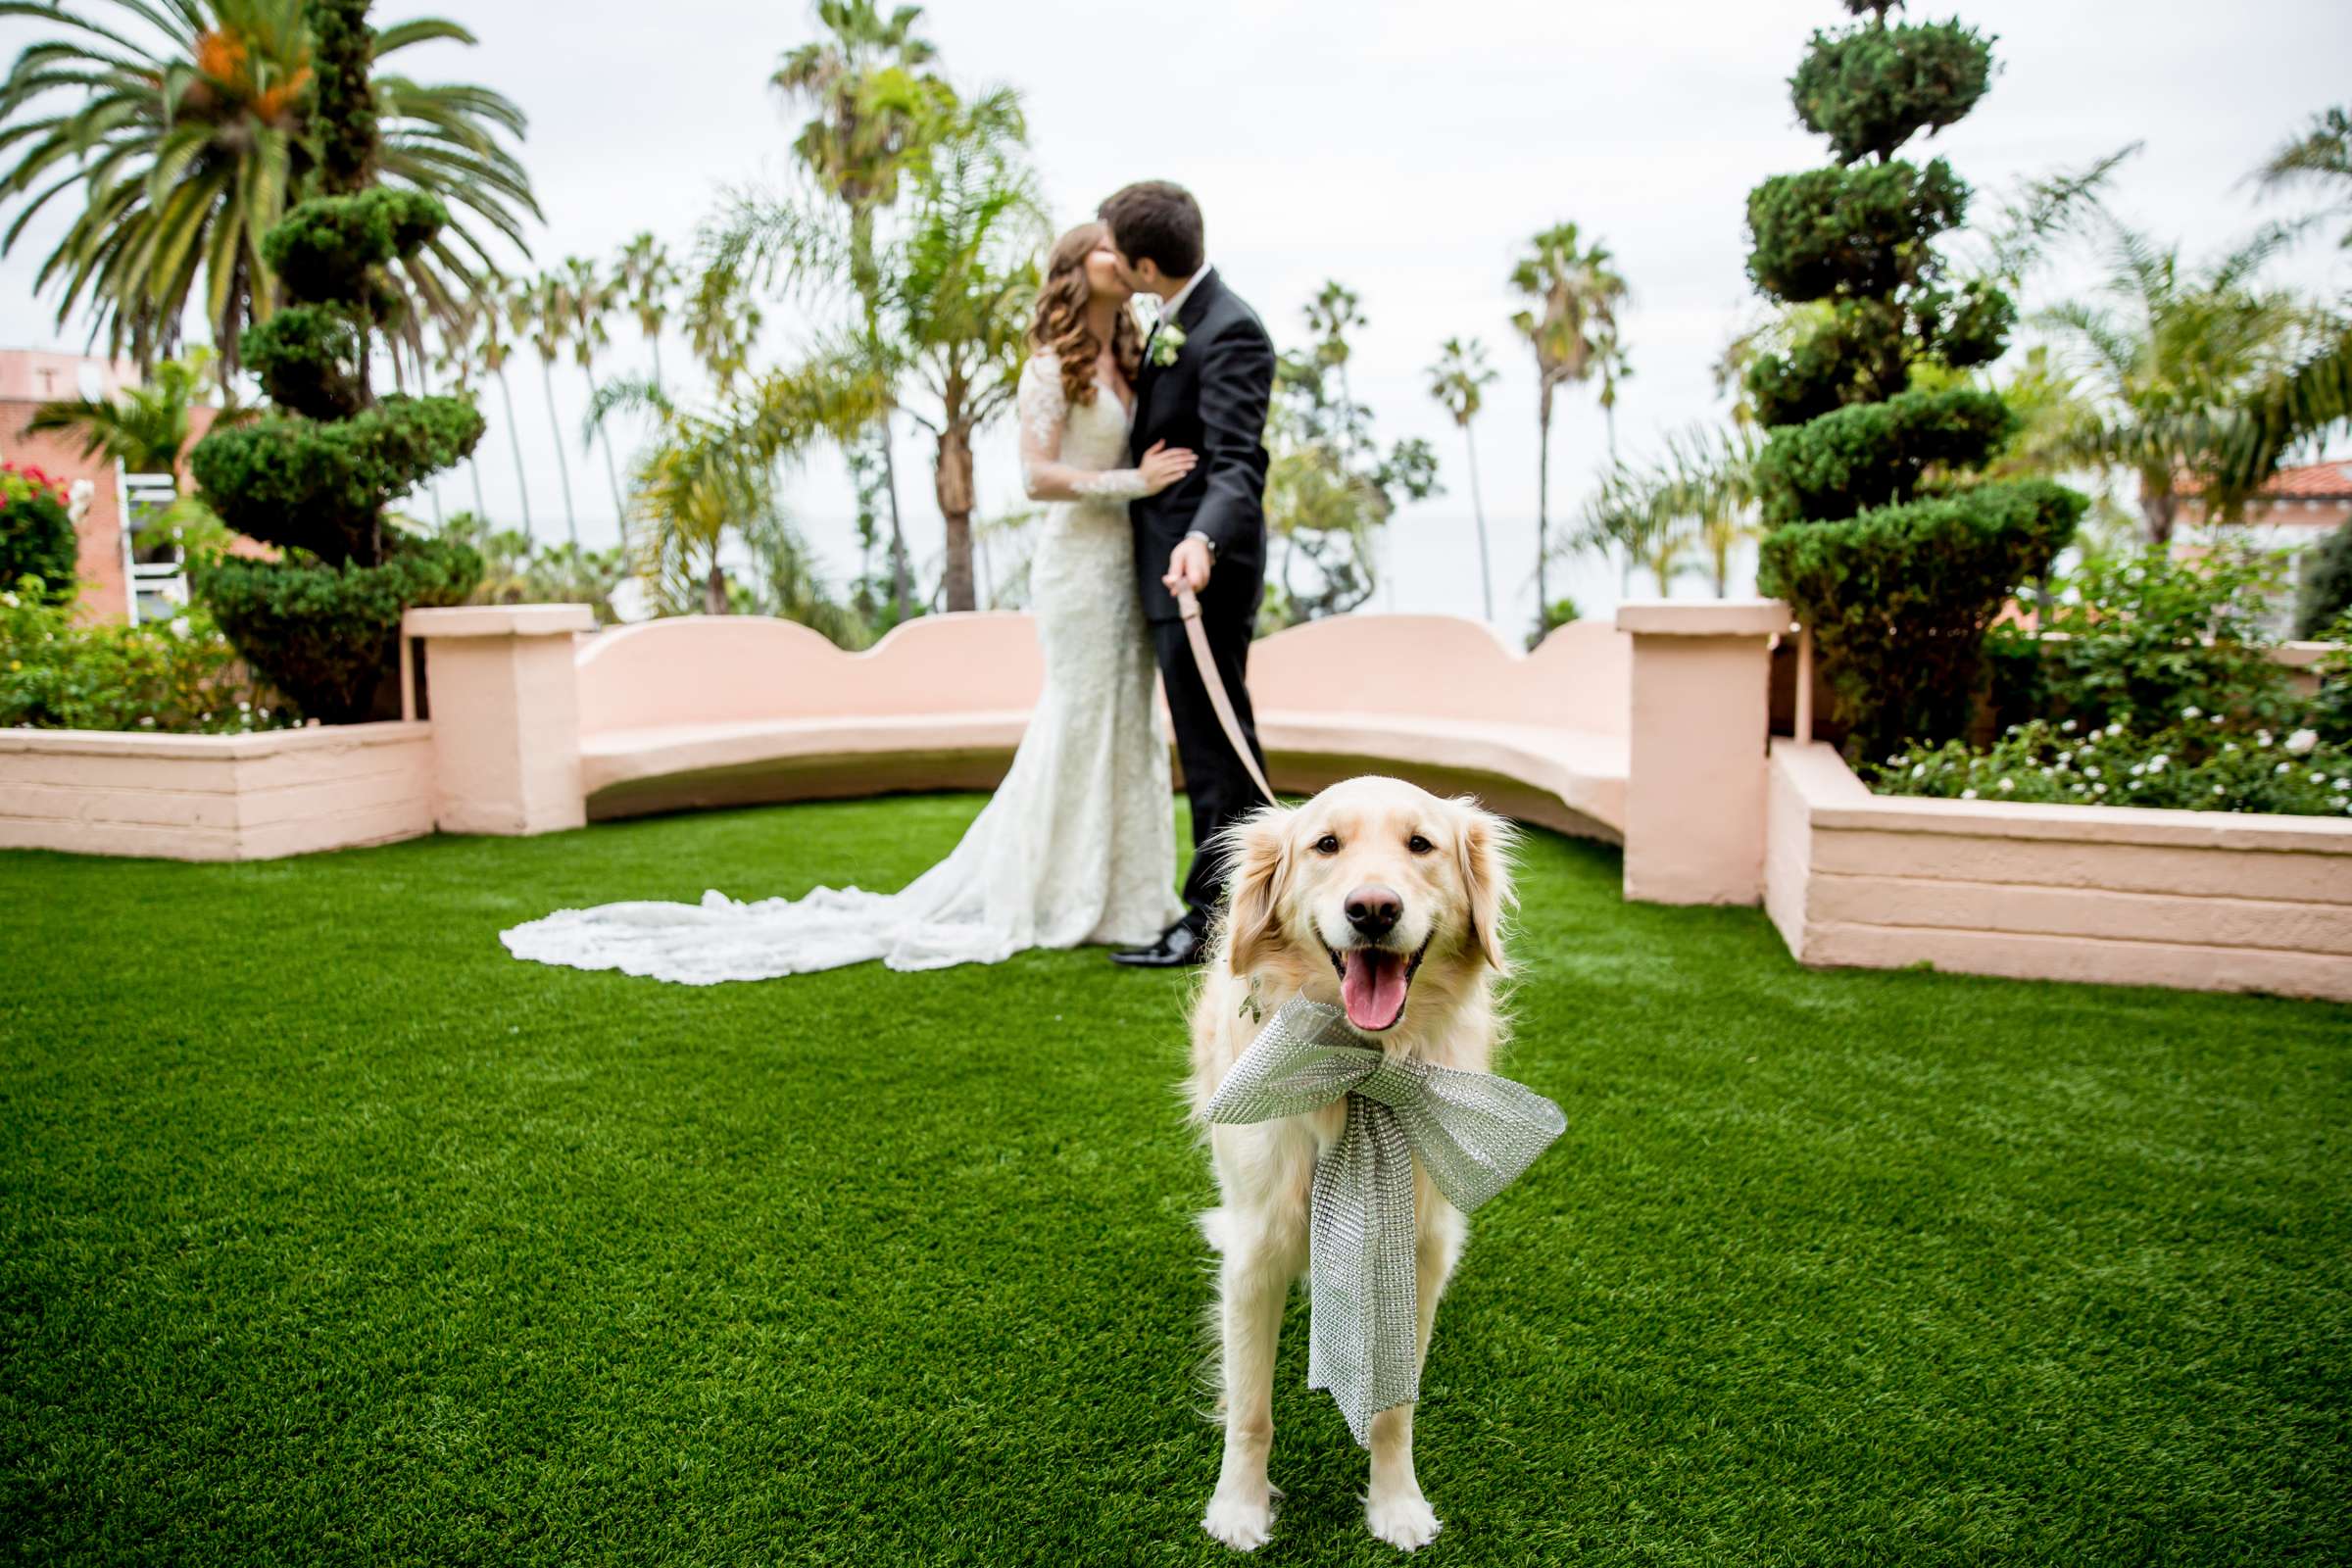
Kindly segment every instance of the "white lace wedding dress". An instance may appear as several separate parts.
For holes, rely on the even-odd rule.
[[[819,888],[804,898],[738,902],[711,890],[697,904],[638,902],[561,911],[501,934],[515,957],[581,968],[612,969],[690,985],[761,979],[877,959],[904,971],[1002,960],[1023,949],[1148,943],[1184,911],[1174,890],[1175,847],[1168,751],[1153,711],[1154,663],[1136,589],[1127,501],[1146,489],[1137,471],[1124,467],[1131,415],[1107,381],[1099,382],[1092,403],[1068,406],[1055,363],[1041,356],[1025,368],[1019,390],[1022,464],[1031,497],[1051,501],[1031,565],[1031,607],[1044,648],[1045,689],[1004,782],[952,854],[896,894]]]

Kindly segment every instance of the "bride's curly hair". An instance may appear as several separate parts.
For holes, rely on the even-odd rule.
[[[1039,292],[1029,338],[1033,352],[1054,356],[1058,361],[1063,397],[1072,406],[1093,404],[1097,390],[1096,362],[1103,346],[1089,324],[1089,305],[1093,294],[1084,269],[1087,258],[1106,236],[1106,225],[1097,221],[1077,225],[1059,238],[1050,254],[1046,278]],[[1123,307],[1114,314],[1111,349],[1122,375],[1132,384],[1142,363],[1142,336],[1133,313]]]

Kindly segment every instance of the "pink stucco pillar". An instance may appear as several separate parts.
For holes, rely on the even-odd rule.
[[[436,823],[443,832],[528,835],[580,827],[585,822],[573,636],[594,629],[592,612],[580,605],[524,605],[414,610],[404,615],[404,633],[423,641],[427,706],[433,733],[437,797]]]
[[[1790,627],[1789,610],[1778,600],[1631,602],[1619,608],[1616,625],[1633,640],[1632,688],[1623,884],[1627,899],[1665,904],[1755,904],[1761,898],[1766,817],[1771,639]]]

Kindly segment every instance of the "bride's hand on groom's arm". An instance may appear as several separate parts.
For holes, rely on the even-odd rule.
[[[1141,459],[1138,467],[1147,486],[1146,495],[1156,495],[1182,480],[1196,466],[1197,456],[1188,449],[1167,447],[1164,441],[1153,443]]]

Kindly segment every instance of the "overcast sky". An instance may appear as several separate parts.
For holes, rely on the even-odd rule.
[[[1191,186],[1206,210],[1211,260],[1286,344],[1303,337],[1298,308],[1327,276],[1357,290],[1371,323],[1358,336],[1353,384],[1385,439],[1420,434],[1438,444],[1448,493],[1398,514],[1382,608],[1476,612],[1479,594],[1460,438],[1425,393],[1423,369],[1446,335],[1483,336],[1503,374],[1477,431],[1504,617],[1516,625],[1531,612],[1537,456],[1533,368],[1509,330],[1508,269],[1528,234],[1565,219],[1611,246],[1635,293],[1625,326],[1637,375],[1621,393],[1619,444],[1637,456],[1685,423],[1722,416],[1708,369],[1733,328],[1757,306],[1743,275],[1743,196],[1764,175],[1824,163],[1823,144],[1794,125],[1785,84],[1812,29],[1843,17],[1835,0],[1690,0],[1644,6],[1532,0],[1220,0],[1153,12],[1065,0],[967,0],[931,6],[924,24],[958,85],[1011,83],[1025,95],[1037,160],[1058,222],[1078,220],[1126,179],[1170,176]],[[1967,0],[1948,9],[1997,38],[1995,86],[1966,123],[1933,142],[1991,207],[2014,182],[2145,141],[2115,189],[2124,216],[2201,256],[2228,245],[2271,213],[2238,184],[2247,170],[2347,86],[2352,10],[2343,0],[2255,0],[2230,9],[2172,0]],[[797,117],[765,85],[779,55],[812,33],[807,11],[792,3],[469,0],[463,6],[379,4],[379,22],[434,11],[464,21],[481,42],[411,51],[410,74],[491,85],[519,104],[531,121],[523,155],[548,219],[534,260],[610,255],[643,229],[685,251],[719,190],[776,174]],[[29,289],[57,224],[42,224],[0,267],[0,343],[79,348]],[[514,390],[533,513],[542,536],[561,531],[554,439],[535,363],[518,359]],[[1553,433],[1552,514],[1571,514],[1603,458],[1602,421],[1588,393],[1568,389]],[[616,530],[602,456],[577,451],[584,383],[560,371],[555,384],[584,538],[609,543]],[[826,457],[799,475],[794,494],[807,530],[837,572],[855,560],[840,464]],[[902,436],[901,493],[917,556],[935,556],[942,535],[922,447]],[[499,520],[516,521],[516,476],[499,399],[488,396],[480,482]],[[983,437],[982,514],[1017,502],[1008,424]],[[2340,224],[2282,265],[2278,276],[2342,289],[2348,267],[2331,245]],[[1591,611],[1611,601],[1614,573],[1587,564],[1568,583]],[[633,324],[614,323],[616,368],[647,363]],[[793,308],[770,307],[775,352],[789,348]],[[442,481],[445,507],[471,505],[463,471]],[[0,34],[12,55],[30,34],[12,23]]]

